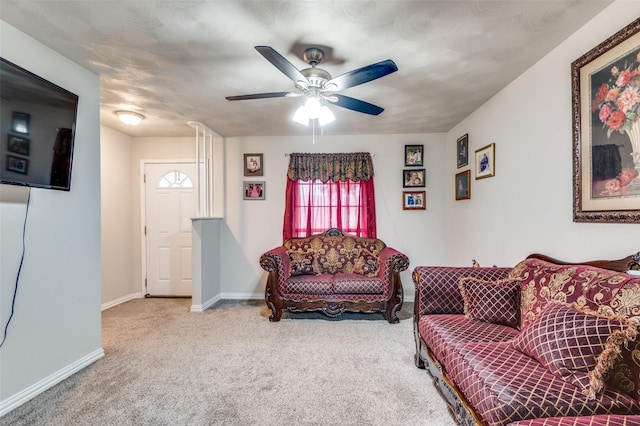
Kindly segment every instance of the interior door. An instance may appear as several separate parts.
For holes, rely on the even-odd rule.
[[[196,216],[197,202],[195,183],[196,167],[195,163],[145,163],[145,232],[146,254],[146,292],[148,296],[192,296],[192,273],[191,269],[192,257],[192,229],[191,218]]]

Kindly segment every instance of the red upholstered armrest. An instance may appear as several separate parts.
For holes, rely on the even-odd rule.
[[[416,312],[420,315],[444,313],[449,314],[462,314],[464,310],[464,303],[458,285],[460,278],[467,277],[473,277],[484,280],[494,281],[506,278],[512,268],[491,268],[424,266],[419,266],[414,269],[412,276],[415,287],[415,296]]]
[[[289,267],[289,259],[286,250],[284,246],[280,246],[266,252],[261,256],[260,260],[260,264],[263,269],[269,272],[279,269],[281,265],[286,268],[284,271],[288,271]]]
[[[379,274],[379,278],[385,281],[388,281],[390,276],[394,272],[398,273],[409,268],[409,260],[407,256],[400,252],[390,247],[386,247],[379,253],[379,261],[380,267]]]
[[[260,264],[263,269],[269,272],[275,272],[278,280],[277,286],[279,290],[284,288],[284,283],[288,277],[290,267],[289,263],[290,263],[286,248],[282,245],[264,253],[260,259]]]

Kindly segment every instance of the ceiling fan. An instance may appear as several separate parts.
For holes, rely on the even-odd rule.
[[[320,107],[321,100],[325,100],[332,104],[355,111],[372,115],[378,115],[385,110],[376,105],[357,99],[336,93],[345,89],[352,87],[374,80],[392,73],[398,70],[397,65],[390,59],[375,63],[346,73],[334,78],[325,70],[317,67],[324,57],[324,53],[320,48],[312,47],[305,49],[302,57],[311,67],[299,70],[278,52],[269,46],[255,46],[256,50],[284,74],[293,81],[298,92],[278,92],[264,93],[225,97],[229,101],[256,99],[305,96],[307,101],[312,100]]]

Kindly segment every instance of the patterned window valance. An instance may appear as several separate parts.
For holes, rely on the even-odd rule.
[[[345,181],[349,180],[353,181],[368,180],[372,178],[374,174],[371,156],[369,153],[360,152],[358,153],[333,153],[329,154],[317,153],[294,153],[290,154],[289,166],[287,175],[292,181],[301,180],[314,180],[318,179],[325,183],[330,180],[334,182]]]

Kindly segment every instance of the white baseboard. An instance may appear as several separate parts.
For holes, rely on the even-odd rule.
[[[192,304],[191,307],[191,312],[203,312],[207,309],[214,305],[214,304],[222,299],[222,295],[218,295],[206,301],[201,305]]]
[[[208,300],[201,305],[191,305],[191,312],[203,312],[213,306],[218,302],[222,300],[259,300],[264,298],[264,294],[260,293],[220,293],[220,294]]]
[[[140,293],[133,293],[114,300],[112,301],[107,302],[101,305],[101,311],[103,311],[110,308],[131,300],[141,298],[144,296]]]
[[[221,293],[221,299],[230,300],[255,300],[264,299],[264,293]]]
[[[28,401],[62,381],[72,375],[93,363],[104,356],[104,349],[100,348],[76,361],[62,369],[7,399],[0,402],[0,417],[1,417]]]

